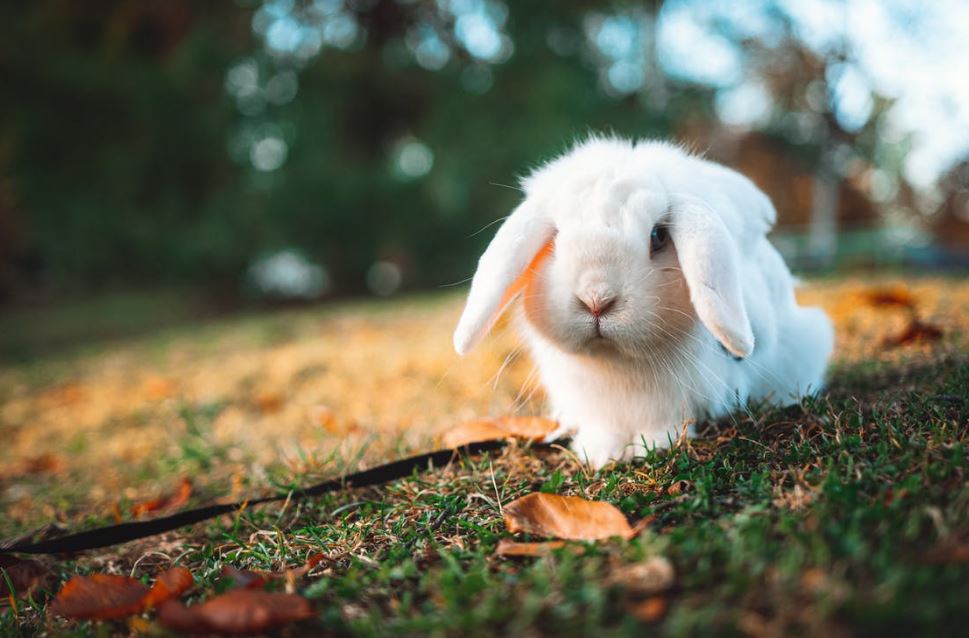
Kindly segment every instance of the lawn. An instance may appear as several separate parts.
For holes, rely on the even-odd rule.
[[[804,302],[824,305],[837,324],[838,344],[827,391],[788,409],[755,408],[734,418],[700,426],[701,436],[660,454],[591,472],[564,450],[514,445],[502,452],[470,458],[374,489],[348,490],[314,500],[260,507],[158,537],[76,556],[40,559],[52,573],[43,586],[0,609],[0,633],[62,635],[165,634],[149,613],[122,621],[71,621],[46,613],[48,597],[75,573],[109,572],[146,580],[173,564],[190,568],[197,583],[188,600],[201,600],[227,587],[224,567],[282,572],[322,553],[323,557],[309,572],[277,583],[310,599],[315,617],[281,628],[283,635],[736,635],[966,635],[969,618],[969,279],[886,277],[815,280],[800,293]],[[450,333],[461,307],[460,294],[442,293],[386,302],[356,302],[204,321],[77,347],[59,347],[0,366],[0,537],[53,534],[214,501],[280,491],[438,446],[441,434],[475,416],[541,413],[542,393],[511,325],[504,324],[477,352],[461,360],[450,350]],[[643,528],[634,539],[568,544],[541,557],[511,558],[494,555],[499,540],[509,537],[501,513],[510,500],[536,491],[608,501]],[[898,340],[911,318],[900,304],[900,287],[911,299],[920,320],[942,330],[939,339]],[[671,568],[673,577],[657,584],[642,567],[658,563]]]

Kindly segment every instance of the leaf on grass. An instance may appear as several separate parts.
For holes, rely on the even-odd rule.
[[[674,583],[675,573],[672,563],[663,556],[654,556],[645,561],[622,566],[612,572],[608,579],[609,583],[621,586],[630,593],[642,596],[656,594],[672,587]]]
[[[307,599],[293,594],[276,593],[247,589],[235,589],[188,608],[178,601],[169,601],[160,606],[158,620],[162,626],[178,632],[212,634],[250,634],[262,632],[273,627],[313,617],[314,613]]]
[[[896,335],[886,337],[883,341],[884,346],[896,347],[919,341],[934,341],[940,339],[944,333],[942,329],[934,325],[912,318],[909,323],[903,331]]]
[[[321,562],[328,559],[327,555],[322,553],[318,553],[310,556],[303,565],[298,567],[287,569],[282,575],[287,584],[287,590],[295,586],[295,582],[307,574],[317,565]]]
[[[632,606],[629,611],[641,621],[650,623],[660,620],[666,613],[668,605],[666,599],[661,596],[653,596]]]
[[[52,571],[41,563],[31,560],[0,557],[0,598],[0,602],[7,600],[11,595],[24,596],[31,594],[36,590],[47,585],[53,576]],[[8,581],[14,587],[12,592],[9,587]]]
[[[262,589],[273,575],[267,572],[258,572],[240,569],[232,566],[224,566],[221,571],[221,576],[232,581],[232,587],[242,589]]]
[[[638,533],[629,523],[622,512],[609,503],[591,501],[578,497],[539,493],[532,493],[518,499],[504,507],[504,518],[507,529],[513,533],[521,531],[536,535],[571,540],[598,540],[617,536],[628,540]]]
[[[150,589],[137,580],[125,576],[106,574],[93,574],[89,576],[73,576],[59,591],[49,609],[53,614],[76,619],[117,619],[138,614],[150,607],[154,607],[179,596],[193,586],[194,579],[190,572],[182,567],[172,567],[159,575]]]
[[[151,377],[144,382],[143,387],[143,392],[151,401],[159,401],[168,398],[174,394],[176,388],[175,383],[172,379],[161,377]]]
[[[515,438],[532,441],[542,440],[559,426],[557,422],[546,418],[538,417],[498,417],[489,419],[478,419],[465,422],[443,434],[442,443],[445,447],[452,448],[459,447],[476,442],[500,439]]]
[[[915,297],[904,287],[899,286],[897,287],[872,289],[864,292],[863,297],[868,304],[875,307],[898,307],[910,309],[914,309],[916,304]]]
[[[194,579],[191,573],[185,567],[173,567],[160,574],[144,599],[144,607],[156,607],[167,600],[176,598],[191,588],[194,584]]]
[[[254,402],[257,409],[264,415],[275,414],[282,410],[284,402],[282,395],[272,392],[264,392],[255,397]]]
[[[106,574],[94,574],[89,576],[74,576],[67,582],[56,596],[49,609],[52,614],[77,619],[116,619],[140,613],[144,607],[144,600],[150,590],[138,581],[125,576]]]
[[[931,564],[969,564],[969,544],[948,543],[934,548],[928,551],[922,558],[923,562]]]
[[[230,566],[224,566],[221,572],[222,578],[233,581],[230,587],[240,589],[261,589],[271,581],[284,580],[287,592],[295,590],[296,582],[310,572],[312,568],[328,558],[325,554],[319,553],[310,556],[303,565],[287,569],[282,572],[257,571],[245,570]]]
[[[518,542],[508,539],[501,539],[494,553],[499,556],[512,557],[536,557],[548,555],[553,551],[562,548],[567,544],[563,541],[531,542]]]
[[[171,510],[182,506],[187,503],[191,496],[193,491],[193,485],[190,479],[186,477],[181,480],[177,490],[174,494],[167,496],[155,498],[141,503],[135,504],[131,510],[132,517],[138,518],[152,512],[163,510]]]
[[[0,480],[4,480],[21,478],[28,475],[49,475],[61,473],[65,468],[65,463],[63,458],[53,454],[45,453],[35,456],[29,457],[15,463],[7,468],[0,470]]]

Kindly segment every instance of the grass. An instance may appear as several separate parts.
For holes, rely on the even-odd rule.
[[[566,452],[517,446],[496,454],[466,459],[380,488],[342,492],[314,500],[260,508],[163,536],[48,564],[57,572],[50,590],[74,573],[109,571],[147,578],[174,562],[189,567],[200,582],[193,596],[198,600],[225,586],[218,577],[223,566],[280,571],[322,551],[328,558],[296,585],[314,604],[318,618],[283,629],[283,635],[711,635],[964,635],[969,613],[969,485],[966,474],[969,439],[969,351],[964,323],[969,315],[969,284],[958,280],[924,280],[911,285],[922,317],[946,328],[943,341],[886,349],[879,344],[902,321],[894,311],[866,309],[855,302],[866,281],[824,283],[805,293],[828,309],[839,327],[839,352],[826,393],[788,409],[763,409],[702,427],[700,437],[642,459],[591,473]],[[388,308],[362,305],[253,318],[115,344],[106,352],[66,364],[50,360],[8,368],[0,377],[7,398],[0,424],[9,435],[8,468],[25,458],[53,454],[61,465],[49,471],[2,479],[3,533],[14,534],[55,518],[75,529],[126,517],[130,504],[173,489],[182,475],[195,479],[195,501],[296,485],[433,446],[434,433],[471,413],[535,411],[526,359],[514,357],[497,381],[491,376],[514,350],[514,337],[507,329],[471,360],[456,363],[446,351],[446,331],[460,305],[456,297],[421,298]],[[501,504],[535,490],[610,501],[632,520],[654,517],[643,533],[629,542],[573,544],[542,558],[508,559],[493,555],[498,541],[506,537]],[[70,622],[46,616],[43,592],[0,614],[0,634],[104,635],[162,631],[150,624]],[[646,593],[622,568],[664,556],[676,570],[672,589]],[[13,429],[23,414],[66,434],[69,415],[78,415],[76,433],[52,440]],[[222,366],[221,380],[208,377]]]

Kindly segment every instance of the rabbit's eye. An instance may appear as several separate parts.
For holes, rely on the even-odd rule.
[[[658,224],[652,228],[650,239],[650,253],[653,254],[660,250],[668,243],[669,235],[667,228],[663,225]]]

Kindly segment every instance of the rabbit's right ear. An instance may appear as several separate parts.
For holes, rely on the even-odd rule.
[[[462,356],[473,349],[490,330],[505,309],[523,289],[539,266],[551,253],[556,232],[554,224],[542,213],[540,205],[531,198],[526,198],[505,221],[480,259],[463,312],[453,336],[454,349]]]

